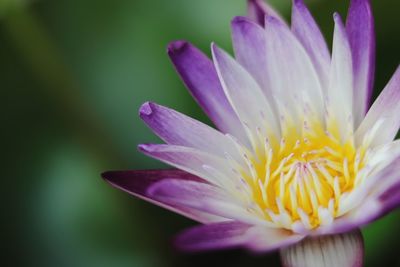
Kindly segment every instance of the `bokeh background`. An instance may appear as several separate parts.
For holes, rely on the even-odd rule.
[[[1,249],[3,266],[115,267],[220,266],[279,266],[278,254],[255,256],[239,250],[195,255],[180,254],[171,247],[171,238],[182,229],[195,224],[189,220],[134,198],[109,186],[99,176],[104,170],[160,168],[165,166],[140,154],[135,148],[138,143],[159,141],[138,118],[137,111],[142,102],[151,100],[173,108],[205,122],[210,123],[184,88],[165,53],[167,42],[177,39],[188,39],[206,52],[212,40],[231,52],[229,23],[233,16],[245,14],[245,0],[35,0],[0,0],[0,63],[2,166],[2,198]],[[376,89],[382,88],[399,63],[400,27],[400,1],[388,0],[373,0],[377,27],[377,60]],[[364,229],[367,266],[400,266],[400,212],[395,212]],[[330,43],[333,26],[332,13],[337,10],[345,16],[348,1],[310,0],[308,4]],[[269,1],[288,18],[290,13],[290,0]]]

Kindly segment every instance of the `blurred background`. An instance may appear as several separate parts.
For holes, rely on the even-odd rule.
[[[233,16],[245,14],[246,7],[245,0],[113,0],[0,0],[0,26],[1,130],[3,175],[2,184],[3,209],[1,250],[3,266],[116,267],[219,266],[279,266],[278,254],[254,256],[240,250],[192,255],[179,253],[171,247],[171,239],[178,231],[195,224],[189,220],[134,198],[109,186],[99,177],[102,171],[116,169],[143,169],[165,167],[160,163],[146,157],[135,150],[138,143],[159,141],[138,118],[137,110],[144,101],[151,100],[173,108],[205,122],[209,122],[191,98],[176,74],[165,52],[167,43],[176,39],[187,39],[209,53],[209,43],[214,41],[231,52],[229,23]],[[373,0],[377,34],[377,55],[376,94],[386,83],[399,62],[400,26],[400,1],[386,0]],[[367,266],[400,266],[398,251],[400,244],[400,212],[395,212],[363,230],[366,242]],[[345,16],[348,1],[306,0],[330,43],[333,28],[332,13],[338,11]],[[269,1],[288,18],[290,13],[290,0]]]

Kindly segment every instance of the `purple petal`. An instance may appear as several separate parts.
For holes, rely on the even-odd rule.
[[[169,44],[168,49],[168,54],[177,71],[192,95],[217,127],[224,133],[229,133],[233,135],[243,142],[248,142],[242,126],[227,100],[222,88],[212,61],[198,49],[189,43],[184,41],[176,41]]]
[[[283,22],[284,22],[284,19],[280,16],[278,12],[277,12],[268,4],[262,0],[248,0],[248,17],[255,22],[264,27],[265,23],[265,17],[266,15],[275,17]]]
[[[378,200],[373,198],[365,199],[361,206],[355,209],[351,212],[335,220],[333,224],[329,226],[325,227],[321,227],[312,233],[312,235],[318,235],[333,234],[344,233],[355,229],[360,228],[376,220],[385,215],[388,211],[382,203]]]
[[[296,243],[301,241],[305,236],[293,233],[284,229],[278,228],[269,228],[258,226],[249,229],[248,237],[249,235],[249,242],[245,245],[248,249],[255,252],[262,253],[279,249],[285,248]]]
[[[228,165],[225,160],[216,156],[192,148],[179,146],[159,144],[143,144],[138,147],[140,151],[147,155],[157,159],[163,162],[202,178],[211,183],[219,185],[229,182],[228,178],[231,173]],[[217,177],[210,174],[209,169],[211,168],[219,172]],[[221,181],[221,177],[226,179]],[[208,170],[205,166],[209,167]]]
[[[400,156],[398,156],[384,169],[375,177],[374,181],[375,181],[371,187],[372,189],[368,196],[366,201],[356,210],[354,211],[355,215],[352,217],[363,217],[362,224],[368,223],[372,220],[377,219],[385,215],[400,205]]]
[[[367,112],[372,93],[374,80],[375,64],[375,39],[374,20],[369,0],[352,0],[349,10],[346,26],[352,51],[354,78],[354,100],[355,104],[354,108],[355,116],[355,125],[359,125]]]
[[[187,146],[218,155],[222,157],[226,152],[234,156],[238,152],[233,148],[229,139],[221,133],[202,123],[180,113],[171,109],[152,103],[148,102],[143,104],[140,110],[140,116],[151,129],[162,139],[167,143],[173,145]]]
[[[292,17],[291,26],[293,32],[302,44],[310,56],[318,73],[322,84],[325,88],[328,84],[329,80],[330,53],[325,40],[318,26],[304,3],[303,0],[294,0],[292,12]]]
[[[212,47],[212,51],[214,62],[224,90],[231,104],[242,122],[249,127],[249,134],[256,133],[257,131],[257,126],[263,132],[270,134],[278,134],[279,128],[277,124],[276,118],[265,96],[257,83],[246,70],[227,53],[213,44]],[[253,140],[257,140],[259,138],[253,138]]]
[[[272,98],[272,94],[270,88],[268,87],[267,65],[266,42],[266,37],[264,29],[260,26],[247,18],[241,17],[235,17],[232,22],[232,34],[236,60],[250,73],[257,82],[267,97]]]
[[[149,187],[148,191],[148,195],[152,198],[164,203],[168,203],[175,206],[187,207],[229,219],[231,219],[245,223],[254,224],[254,223],[263,224],[265,221],[248,212],[245,207],[241,206],[243,203],[237,203],[237,200],[225,190],[209,184],[192,181],[186,181],[171,179],[166,179]]]
[[[400,176],[399,174],[399,178],[396,184],[393,185],[389,188],[383,193],[379,196],[379,200],[382,204],[383,202],[383,207],[381,212],[382,213],[377,216],[379,217],[384,215],[399,207],[400,207]]]
[[[151,198],[147,193],[148,190],[152,185],[165,179],[172,179],[184,181],[194,181],[200,183],[205,183],[205,181],[195,176],[180,170],[137,170],[133,171],[109,171],[102,174],[102,177],[113,186],[135,196],[165,208],[202,223],[207,223],[219,221],[223,221],[225,219],[209,214],[207,214],[191,208],[182,206],[167,204]]]
[[[246,243],[246,233],[251,226],[237,222],[224,222],[220,223],[198,226],[187,230],[180,234],[176,239],[176,244],[179,249],[186,251],[197,251],[212,250],[225,249],[239,247]]]
[[[217,223],[195,227],[187,230],[180,235],[176,241],[178,248],[187,251],[194,251],[215,250],[239,247],[243,247],[256,252],[265,252],[278,249],[300,241],[304,237],[291,234],[290,232],[279,229],[274,229],[265,227],[253,226],[236,222],[223,222],[221,223]]]
[[[377,132],[379,132],[372,141],[372,145],[376,145],[388,143],[394,139],[400,126],[400,119],[398,115],[400,114],[400,67],[398,67],[395,73],[387,85],[375,101],[365,117],[356,133],[356,137],[359,141],[378,121],[382,121]]]

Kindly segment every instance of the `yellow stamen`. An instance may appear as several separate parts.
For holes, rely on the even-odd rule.
[[[339,130],[335,128],[333,124],[329,125],[327,133],[320,124],[308,122],[304,124],[305,130],[301,133],[289,131],[293,126],[282,130],[283,137],[271,147],[269,140],[277,138],[269,136],[265,141],[261,153],[257,153],[258,157],[250,158],[246,152],[243,156],[250,173],[243,173],[243,177],[252,189],[252,201],[260,208],[267,220],[281,227],[290,229],[293,222],[300,221],[307,228],[312,229],[328,223],[337,216],[342,195],[351,192],[360,180],[360,171],[364,166],[366,149],[362,147],[357,150],[350,134],[349,140],[341,141],[337,138]],[[262,141],[262,135],[258,138]]]

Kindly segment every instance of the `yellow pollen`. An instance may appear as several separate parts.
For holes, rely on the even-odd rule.
[[[364,165],[365,150],[357,149],[352,141],[339,141],[335,134],[330,134],[321,130],[317,130],[310,134],[291,134],[288,130],[281,140],[270,141],[266,140],[263,149],[264,153],[259,153],[253,158],[246,155],[245,160],[250,172],[243,173],[242,177],[251,189],[251,201],[258,206],[263,213],[266,220],[284,228],[291,229],[293,222],[300,221],[308,228],[312,229],[330,222],[337,217],[343,195],[353,190],[358,184],[357,175]],[[307,125],[307,129],[311,126]]]

